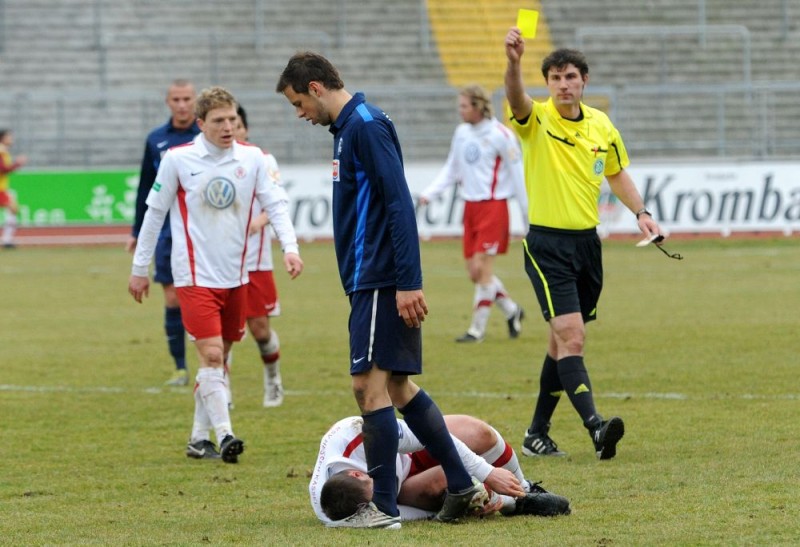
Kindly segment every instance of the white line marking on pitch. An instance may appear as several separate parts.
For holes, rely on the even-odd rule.
[[[77,386],[27,386],[0,384],[0,392],[67,393],[134,393],[138,392],[155,395],[162,394],[176,394],[185,395],[193,392],[191,387],[153,387],[137,389],[118,387],[92,386],[81,387]],[[713,396],[691,395],[680,393],[663,393],[655,392],[633,393],[615,393],[595,393],[595,397],[607,399],[646,399],[669,400],[709,400],[713,399],[726,400],[800,400],[800,394],[729,394],[725,395],[715,394]],[[437,396],[498,399],[535,397],[536,394],[524,393],[480,392],[448,392],[430,391]],[[286,390],[285,395],[298,397],[309,396],[341,396],[343,391],[327,390],[314,391],[310,390]]]

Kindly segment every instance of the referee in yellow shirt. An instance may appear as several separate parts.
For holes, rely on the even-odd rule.
[[[512,26],[505,39],[507,62],[505,86],[512,126],[522,141],[530,228],[524,242],[525,266],[544,316],[550,326],[548,349],[541,371],[539,395],[533,417],[523,443],[523,454],[530,456],[561,456],[565,454],[549,436],[550,420],[562,393],[566,393],[590,434],[599,460],[615,457],[617,444],[624,434],[624,423],[620,417],[603,418],[595,408],[590,379],[584,363],[585,324],[594,319],[603,279],[601,244],[595,228],[599,223],[598,200],[603,177],[607,179],[613,192],[636,216],[639,229],[647,236],[661,235],[661,229],[648,211],[626,168],[630,161],[619,133],[605,114],[582,103],[583,92],[589,78],[586,59],[580,51],[557,49],[543,61],[542,70],[550,97],[545,103],[534,102],[526,93],[522,77],[521,62],[525,46],[519,29]]]

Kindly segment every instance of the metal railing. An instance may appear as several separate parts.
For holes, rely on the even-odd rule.
[[[221,67],[226,61],[220,60],[220,48],[222,44],[250,47],[257,54],[261,54],[271,45],[283,45],[289,43],[303,43],[314,48],[324,55],[328,54],[332,45],[332,38],[328,33],[316,31],[274,30],[269,32],[243,33],[230,34],[213,30],[202,34],[190,31],[175,31],[168,34],[152,34],[144,33],[108,35],[100,37],[98,47],[100,90],[108,90],[108,78],[109,68],[107,60],[108,52],[113,48],[134,47],[138,44],[162,44],[166,46],[191,46],[197,53],[202,49],[208,52],[207,77],[210,82],[221,82]]]
[[[795,99],[800,93],[800,82],[758,82],[749,84],[628,86],[623,88],[589,86],[585,101],[608,112],[623,137],[629,152],[636,160],[668,158],[800,158],[800,106]],[[114,166],[138,167],[145,134],[169,117],[161,93],[115,92],[92,91],[8,93],[0,91],[0,119],[7,119],[16,132],[16,153],[28,155],[32,168],[64,167],[91,168]],[[453,131],[459,121],[454,104],[457,90],[448,86],[389,86],[366,88],[367,98],[387,111],[395,122],[407,161],[444,161]],[[298,120],[285,98],[267,89],[238,91],[237,95],[251,114],[251,140],[269,148],[282,163],[326,162],[331,156],[331,138],[329,132]],[[540,100],[548,96],[546,88],[533,88],[528,91]],[[498,107],[502,109],[502,92],[493,98]]]
[[[743,50],[741,63],[742,67],[742,81],[748,83],[752,81],[752,47],[749,29],[741,25],[653,26],[640,26],[627,26],[579,27],[575,32],[576,47],[584,51],[586,37],[607,37],[616,39],[621,36],[641,36],[650,39],[656,37],[660,40],[660,57],[659,62],[661,78],[660,82],[666,82],[666,61],[667,39],[675,36],[688,35],[697,35],[700,42],[704,47],[707,35],[732,35],[741,38]]]

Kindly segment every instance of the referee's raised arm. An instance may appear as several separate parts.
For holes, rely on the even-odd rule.
[[[522,77],[521,60],[524,50],[525,44],[519,28],[513,27],[508,30],[505,40],[505,49],[508,60],[504,81],[506,97],[515,120],[525,120],[532,113],[532,99],[526,94]]]

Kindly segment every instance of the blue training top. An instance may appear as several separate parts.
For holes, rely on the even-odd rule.
[[[145,148],[140,173],[140,179],[137,194],[135,219],[132,230],[132,236],[138,237],[147,208],[146,200],[155,180],[162,156],[169,148],[190,142],[201,132],[195,121],[188,129],[179,130],[174,127],[171,118],[165,124],[154,129],[146,138]],[[161,237],[170,236],[170,224],[167,216],[162,229]]]
[[[415,290],[423,288],[418,234],[414,207],[404,172],[401,148],[393,123],[383,111],[365,102],[364,93],[356,93],[344,107],[330,129],[334,137],[333,208],[334,241],[341,280],[346,294],[361,290],[393,286],[400,290]]]

